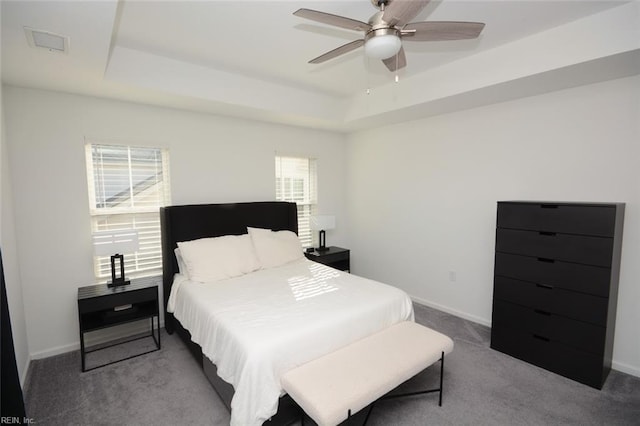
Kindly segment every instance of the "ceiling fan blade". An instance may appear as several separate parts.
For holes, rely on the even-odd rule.
[[[330,51],[313,59],[309,61],[309,63],[316,64],[324,62],[356,49],[364,44],[364,40],[362,39],[348,43]]]
[[[322,23],[343,28],[350,30],[361,31],[367,31],[372,28],[369,24],[349,18],[318,11],[302,8],[293,13],[296,16]]]
[[[390,58],[382,60],[387,67],[392,72],[405,67],[407,65],[405,53],[403,48],[401,47],[400,51],[394,56]]]
[[[396,26],[400,27],[407,23],[418,15],[431,0],[391,0],[388,6],[385,7],[382,19],[391,26]]]
[[[439,41],[454,40],[473,39],[479,36],[485,25],[484,23],[472,22],[437,21],[431,21],[427,22],[417,22],[407,24],[402,30],[402,37],[409,41]],[[405,33],[408,31],[416,31],[412,33]]]

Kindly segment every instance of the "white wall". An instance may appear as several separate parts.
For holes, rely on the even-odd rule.
[[[5,87],[5,109],[14,199],[16,231],[27,321],[28,342],[32,357],[41,357],[77,348],[79,343],[77,316],[77,288],[93,283],[91,236],[84,153],[85,138],[108,142],[168,147],[170,151],[170,168],[173,204],[273,200],[275,196],[274,153],[307,155],[318,158],[319,210],[324,213],[334,213],[344,225],[327,236],[332,245],[344,244],[346,224],[345,167],[345,136],[339,134],[216,116],[32,89]]]
[[[635,327],[640,321],[640,266],[636,260],[640,254],[640,124],[639,99],[640,76],[566,90],[344,136],[337,134],[38,90],[4,87],[5,120],[2,157],[2,227],[3,251],[10,227],[6,210],[12,212],[16,236],[11,237],[17,249],[14,288],[23,290],[24,314],[20,313],[19,296],[10,296],[12,314],[26,319],[26,337],[16,343],[24,362],[28,351],[34,358],[74,349],[78,344],[76,288],[93,282],[92,255],[83,145],[85,137],[103,141],[165,146],[170,149],[173,204],[273,199],[273,152],[316,156],[319,160],[319,196],[321,213],[336,213],[339,228],[328,234],[328,243],[352,248],[352,271],[404,288],[418,300],[485,324],[490,322],[496,200],[531,199],[579,201],[621,201],[627,204],[613,368],[640,375],[640,345]],[[456,272],[456,282],[449,282],[449,271]]]
[[[4,115],[2,85],[0,84],[0,190],[0,247],[2,248],[3,266],[6,285],[8,307],[12,328],[17,368],[21,383],[24,383],[30,358],[29,354],[23,295],[18,264],[16,240],[14,229],[13,201],[7,145],[6,130]]]
[[[626,211],[614,352],[614,368],[640,376],[640,343],[637,327],[640,322],[640,158],[640,77],[636,76],[434,117],[350,135],[348,145],[349,243],[352,250],[352,270],[356,273],[401,287],[419,301],[485,324],[490,324],[495,237],[496,205],[497,200],[537,200],[626,202]],[[450,281],[450,270],[456,273],[456,281]]]

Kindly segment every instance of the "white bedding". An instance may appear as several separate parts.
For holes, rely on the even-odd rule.
[[[278,399],[283,393],[280,383],[280,376],[288,370],[404,320],[413,320],[413,308],[410,298],[402,291],[390,286],[342,272],[305,259],[301,259],[279,267],[257,271],[243,276],[206,284],[189,281],[177,274],[170,297],[168,309],[192,335],[192,340],[200,345],[204,354],[217,366],[219,376],[234,386],[235,394],[231,403],[231,425],[260,425],[277,412]]]

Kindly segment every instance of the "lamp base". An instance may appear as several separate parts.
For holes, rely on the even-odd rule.
[[[319,247],[315,250],[320,253],[327,251],[328,249],[325,244],[326,240],[326,234],[324,230],[320,230],[319,233]]]
[[[131,284],[130,283],[130,280],[114,280],[116,281],[109,282],[107,283],[107,287],[111,288],[118,287]]]

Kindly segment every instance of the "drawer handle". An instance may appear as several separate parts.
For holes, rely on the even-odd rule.
[[[116,312],[124,311],[127,310],[132,309],[133,305],[131,304],[127,304],[125,305],[117,306],[112,309]]]
[[[533,337],[536,339],[547,342],[550,342],[550,339],[546,337],[537,334],[533,334]]]
[[[559,207],[557,204],[542,204],[541,203],[540,208],[551,209],[555,209]]]
[[[554,259],[544,258],[539,257],[536,259],[540,262],[550,263],[554,263],[555,261]]]
[[[536,284],[536,287],[541,288],[547,290],[553,290],[554,288],[553,286],[544,284]]]
[[[549,232],[543,231],[539,231],[539,235],[546,236],[556,236],[556,232]]]
[[[536,309],[533,311],[537,314],[548,316],[549,316],[552,314],[549,312],[537,309]]]

